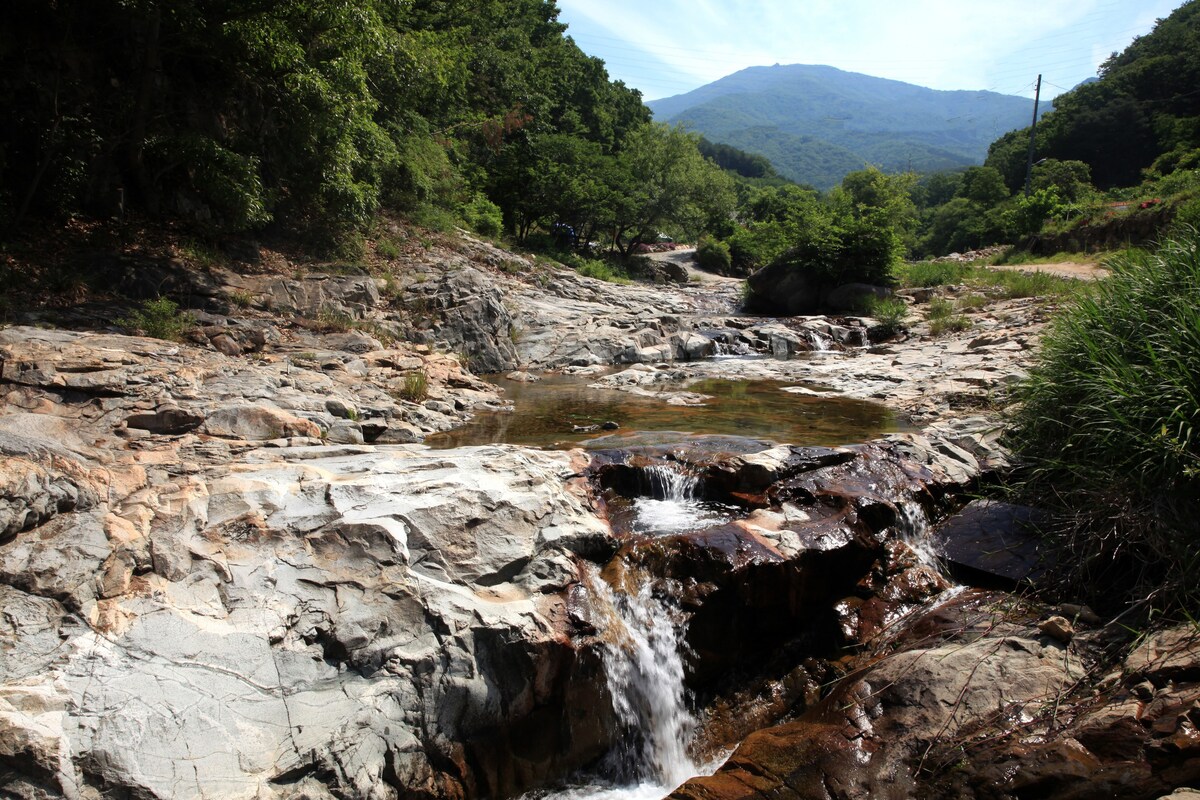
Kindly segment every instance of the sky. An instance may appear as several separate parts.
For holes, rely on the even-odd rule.
[[[642,91],[646,101],[681,94],[748,67],[781,64],[821,64],[938,89],[988,90],[1033,98],[1037,74],[1044,74],[1042,99],[1049,99],[1096,74],[1097,68],[1112,52],[1121,50],[1181,4],[1182,0],[558,0],[560,19],[583,51],[606,61],[610,76]]]

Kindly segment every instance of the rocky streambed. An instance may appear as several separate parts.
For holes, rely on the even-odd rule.
[[[1183,636],[1148,641],[1122,666],[1105,659],[1121,630],[1065,608],[1062,628],[1049,610],[1009,595],[955,589],[930,557],[931,527],[955,512],[983,474],[1005,464],[991,412],[1028,356],[1045,315],[1037,304],[1014,302],[980,313],[972,333],[871,346],[868,319],[754,319],[736,315],[728,288],[612,287],[467,240],[407,263],[399,287],[366,277],[226,271],[170,273],[202,323],[183,344],[115,334],[82,309],[72,330],[15,325],[0,332],[0,787],[9,797],[504,798],[581,780],[689,797],[912,797],[1155,796],[1192,779],[1198,650]],[[530,374],[554,368],[672,409],[706,402],[694,381],[736,378],[884,403],[921,423],[870,441],[808,446],[759,439],[699,438],[606,449],[553,451],[502,443],[430,449],[419,440],[507,406],[502,393],[466,368]],[[770,358],[704,360],[740,351]]]

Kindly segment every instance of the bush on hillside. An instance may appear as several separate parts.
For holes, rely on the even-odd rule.
[[[1162,245],[1156,254],[1131,251],[1111,261],[1113,276],[1079,297],[1046,335],[1038,362],[1019,390],[1011,442],[1029,470],[1025,486],[1041,502],[1056,503],[1067,512],[1070,522],[1057,527],[1052,537],[1070,590],[1101,604],[1149,598],[1154,606],[1196,608],[1200,595],[1194,572],[1200,564],[1200,539],[1196,532],[1200,506],[1200,238],[1194,229]]]
[[[701,238],[696,251],[696,259],[702,269],[721,274],[729,274],[732,263],[731,253],[729,245],[723,242],[706,235]]]

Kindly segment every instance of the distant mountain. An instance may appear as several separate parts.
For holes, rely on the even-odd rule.
[[[748,68],[688,93],[647,103],[658,121],[680,123],[712,140],[766,156],[783,176],[824,189],[837,184],[846,173],[873,163],[886,171],[951,169],[982,163],[991,142],[1007,131],[1029,125],[1032,100],[982,91],[940,91],[823,66],[803,65]]]

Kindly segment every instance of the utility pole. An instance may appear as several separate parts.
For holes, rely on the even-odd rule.
[[[1029,197],[1031,193],[1032,169],[1034,164],[1035,146],[1035,138],[1038,115],[1038,108],[1040,100],[1040,90],[1042,82],[1042,75],[1038,74],[1035,95],[1035,102],[1031,127],[1027,163],[1027,167],[1025,183],[1025,196]]]

